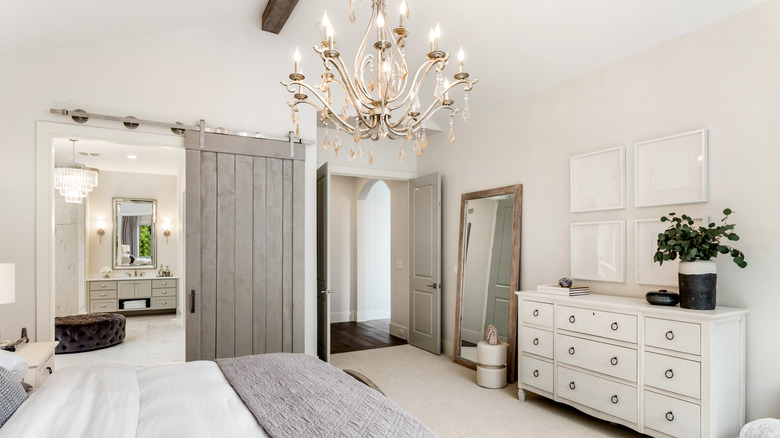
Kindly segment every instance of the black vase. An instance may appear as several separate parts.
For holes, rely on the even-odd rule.
[[[685,308],[699,310],[713,310],[716,306],[716,288],[717,278],[715,262],[710,260],[698,260],[691,262],[680,262],[678,275],[678,279],[680,298],[680,307]]]

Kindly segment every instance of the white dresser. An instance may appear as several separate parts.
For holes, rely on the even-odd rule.
[[[178,280],[174,277],[152,277],[146,278],[136,277],[87,280],[87,285],[89,308],[89,313],[104,312],[127,312],[127,313],[147,311],[176,311],[177,301]],[[125,301],[132,302],[144,301],[144,307],[125,308]]]
[[[525,400],[525,391],[530,391],[569,405],[596,417],[621,424],[646,434],[658,437],[737,437],[744,422],[745,402],[745,321],[748,310],[722,307],[709,311],[701,311],[650,305],[643,299],[610,296],[594,294],[574,297],[549,295],[535,292],[517,292],[518,306],[519,399]]]

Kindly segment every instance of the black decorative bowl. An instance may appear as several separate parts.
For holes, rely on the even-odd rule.
[[[658,291],[647,292],[646,296],[646,300],[651,304],[656,305],[675,306],[680,302],[680,298],[679,294],[673,292],[671,293],[666,290],[662,289]]]

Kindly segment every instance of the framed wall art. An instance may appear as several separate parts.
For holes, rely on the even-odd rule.
[[[571,274],[574,279],[616,282],[625,282],[625,220],[613,221],[577,223],[571,223]]]
[[[708,201],[708,174],[707,131],[702,129],[648,141],[636,143],[634,149],[635,171],[635,207],[704,202]]]
[[[625,146],[613,148],[577,156],[570,157],[570,212],[582,212],[625,208]]]

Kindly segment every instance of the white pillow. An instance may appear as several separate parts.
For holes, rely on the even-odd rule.
[[[11,352],[4,350],[0,350],[0,367],[6,368],[14,379],[21,381],[27,373],[28,368],[28,364],[26,360],[20,356]]]

